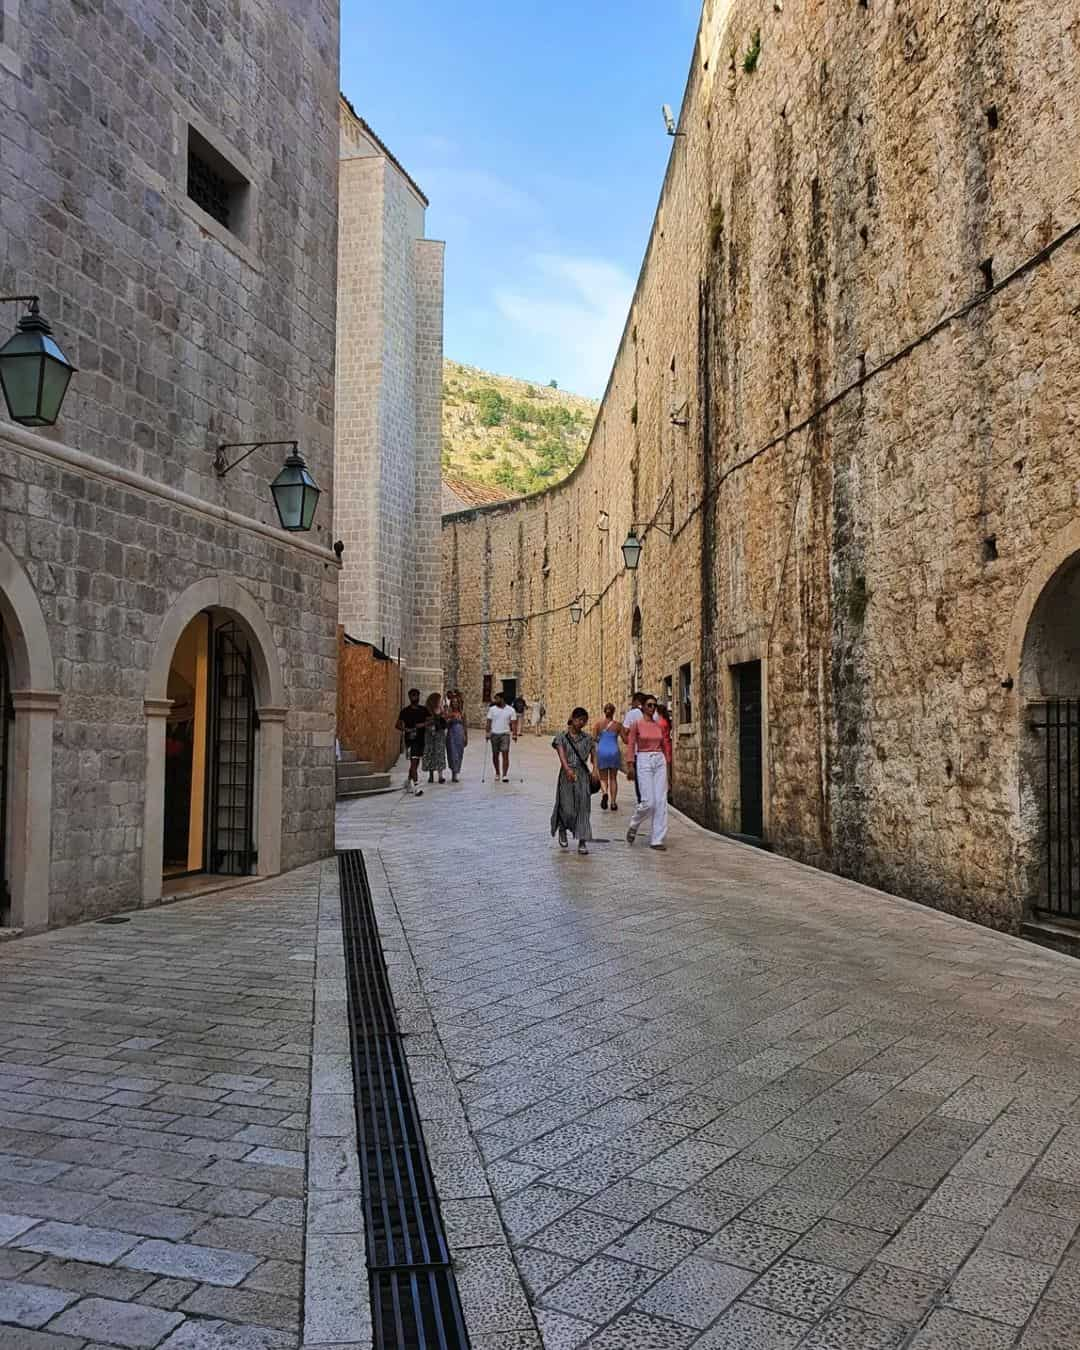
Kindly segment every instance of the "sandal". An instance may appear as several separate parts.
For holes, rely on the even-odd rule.
[[[600,806],[602,810],[607,810],[609,801],[608,794],[603,792],[601,799]]]

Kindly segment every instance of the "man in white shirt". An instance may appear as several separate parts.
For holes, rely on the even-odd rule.
[[[495,693],[493,704],[489,707],[486,718],[486,737],[490,743],[495,773],[495,781],[509,782],[510,742],[517,739],[519,727],[517,715],[514,709],[506,704],[504,692]],[[500,776],[500,755],[503,763]]]
[[[620,735],[623,741],[627,742],[630,729],[634,724],[646,717],[642,707],[647,694],[641,692],[635,692],[632,696],[630,707],[623,717],[621,726]],[[636,798],[639,806],[642,800],[640,787],[636,775],[632,775],[632,780],[634,784]]]

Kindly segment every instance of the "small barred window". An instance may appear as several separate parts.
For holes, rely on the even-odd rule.
[[[230,184],[193,150],[189,149],[187,194],[194,202],[226,228],[230,228]]]
[[[189,125],[187,151],[187,194],[190,200],[210,217],[239,238],[244,239],[248,235],[249,195],[249,181],[221,152]]]

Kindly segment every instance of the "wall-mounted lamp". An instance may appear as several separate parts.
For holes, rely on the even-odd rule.
[[[632,522],[626,541],[621,545],[626,570],[636,571],[643,551],[643,544],[637,533],[637,529],[648,530],[656,530],[670,539],[674,535],[674,504],[672,500],[668,526],[663,525],[654,520],[647,522]],[[661,500],[660,507],[671,498],[673,488],[669,485]]]
[[[610,524],[609,513],[605,510],[600,510],[599,514],[597,527],[600,532],[607,532],[610,530]]]
[[[505,631],[506,641],[511,643],[515,638],[516,632],[513,618],[508,618]]]
[[[0,348],[0,380],[9,416],[20,425],[37,427],[54,425],[59,415],[71,377],[75,370],[51,335],[51,327],[39,310],[39,297],[35,295],[0,296],[0,301],[27,305],[27,313],[18,321],[16,333]]]
[[[586,611],[585,604],[588,601],[599,602],[600,596],[582,592],[569,606],[569,614],[572,624],[578,625]]]
[[[670,106],[666,104],[662,104],[662,114],[667,134],[672,137],[685,136],[685,133],[678,131],[677,127],[677,123]]]
[[[345,546],[342,540],[334,541],[333,550],[337,557],[339,564],[342,560],[343,554],[345,550]]]
[[[688,415],[689,399],[685,399],[679,407],[671,411],[669,419],[671,424],[678,427],[685,428],[689,426],[690,420]]]
[[[271,492],[282,528],[292,532],[310,530],[321,491],[308,469],[295,441],[262,441],[251,443],[226,443],[218,446],[215,454],[214,467],[218,477],[223,477],[260,448],[288,446],[290,450],[279,473],[271,485]],[[234,449],[240,449],[246,452],[230,462],[225,452]]]

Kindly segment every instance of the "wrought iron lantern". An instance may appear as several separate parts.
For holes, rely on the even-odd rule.
[[[289,531],[310,531],[317,504],[321,493],[302,456],[294,445],[293,451],[287,456],[283,468],[270,486],[282,528]]]
[[[53,426],[59,416],[71,377],[76,369],[68,360],[53,337],[51,327],[39,311],[39,296],[2,296],[0,300],[27,304],[27,313],[18,321],[16,333],[0,348],[0,380],[9,416],[19,424],[32,427]]]
[[[630,571],[637,571],[642,551],[642,544],[638,537],[635,527],[631,527],[627,537],[621,548],[626,568]]]
[[[572,624],[578,625],[582,619],[584,611],[580,596],[569,607],[569,614]]]
[[[282,528],[290,532],[310,530],[321,491],[307,467],[295,440],[245,443],[227,443],[218,446],[215,456],[215,471],[219,477],[223,477],[259,449],[274,446],[288,446],[290,451],[280,472],[271,485],[271,492]],[[241,449],[246,452],[229,463],[225,452],[232,449]]]

